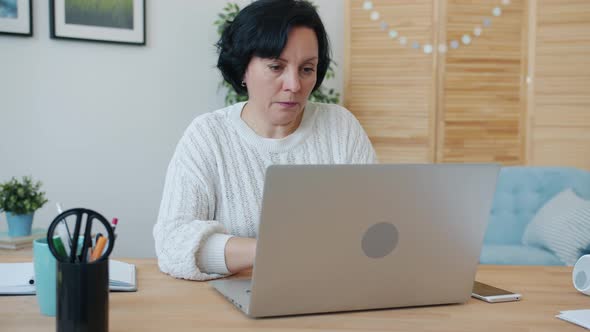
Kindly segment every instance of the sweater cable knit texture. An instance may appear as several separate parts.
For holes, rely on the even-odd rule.
[[[196,280],[207,280],[222,277],[228,273],[225,262],[224,253],[225,244],[230,236],[257,237],[266,167],[276,164],[364,164],[377,162],[375,153],[367,136],[357,119],[346,109],[337,105],[308,102],[300,125],[294,133],[282,139],[269,139],[258,136],[240,117],[245,103],[240,103],[197,117],[186,130],[178,144],[168,167],[159,214],[153,232],[159,268],[173,277]]]

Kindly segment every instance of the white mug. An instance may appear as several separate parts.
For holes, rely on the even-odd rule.
[[[590,295],[590,254],[583,256],[578,260],[574,266],[572,277],[572,280],[575,288],[580,292],[587,295]]]

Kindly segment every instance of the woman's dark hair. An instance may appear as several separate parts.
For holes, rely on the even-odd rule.
[[[239,12],[233,21],[227,22],[220,39],[216,44],[219,54],[217,66],[226,81],[231,84],[238,94],[247,94],[247,89],[241,85],[245,72],[250,61],[253,56],[264,58],[278,58],[286,45],[288,34],[293,27],[307,27],[314,30],[318,41],[318,52],[317,81],[313,89],[314,91],[321,85],[330,63],[330,49],[327,34],[320,18],[312,4],[303,0],[258,0],[248,5]]]

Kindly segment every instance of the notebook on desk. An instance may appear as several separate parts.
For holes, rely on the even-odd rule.
[[[17,237],[13,237],[9,236],[8,231],[0,232],[0,249],[17,250],[27,248],[31,248],[32,244],[35,239],[45,237],[47,231],[44,229],[34,228],[30,236]]]
[[[32,262],[26,262],[22,263],[0,263],[0,295],[35,295],[34,274],[34,267]],[[136,273],[136,269],[135,265],[115,260],[109,260],[109,287],[110,291],[132,292],[137,291]]]

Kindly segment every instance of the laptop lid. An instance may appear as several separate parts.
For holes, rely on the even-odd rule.
[[[249,316],[256,317],[455,303],[466,302],[470,296],[500,167],[492,164],[440,164],[406,165],[280,165],[268,167],[266,176],[249,311]]]

